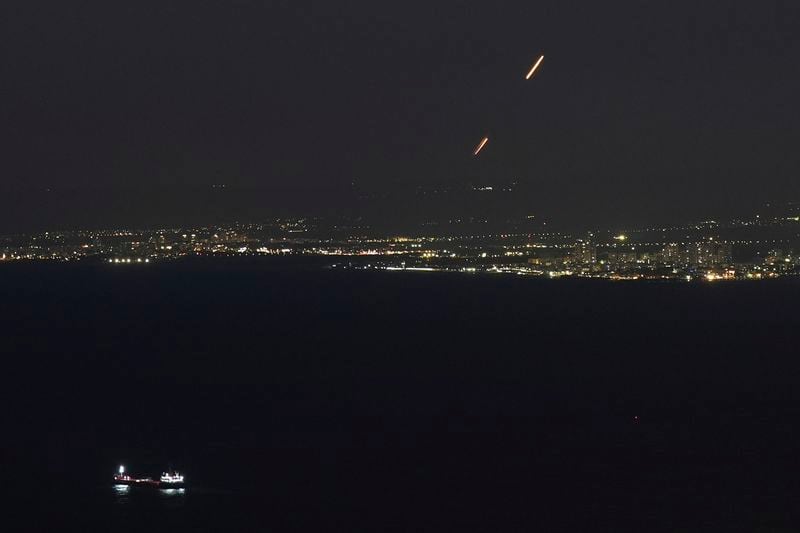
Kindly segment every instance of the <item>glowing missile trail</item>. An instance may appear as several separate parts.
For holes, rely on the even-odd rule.
[[[473,156],[477,156],[487,143],[488,141],[488,137],[484,137],[474,151]]]
[[[543,55],[539,57],[539,58],[532,67],[524,79],[528,80],[532,77],[534,73],[544,59],[544,55]]]

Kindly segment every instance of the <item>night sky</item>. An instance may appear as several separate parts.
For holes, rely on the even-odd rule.
[[[260,191],[265,207],[289,189],[298,214],[340,197],[333,190],[404,191],[423,185],[518,181],[515,200],[554,217],[599,223],[610,215],[641,221],[649,216],[674,219],[748,210],[759,204],[800,198],[800,6],[795,2],[714,1],[626,2],[611,1],[391,2],[344,1],[117,2],[3,2],[0,12],[0,138],[2,145],[0,232],[37,226],[112,223],[108,206],[126,203],[128,220],[150,225],[198,213],[196,201],[217,183],[234,190]],[[540,53],[545,61],[531,81],[522,79]],[[485,134],[491,141],[477,159],[470,153]],[[258,215],[259,202],[250,196],[246,216]],[[236,200],[224,205],[236,215]],[[153,201],[164,194],[177,201]]]

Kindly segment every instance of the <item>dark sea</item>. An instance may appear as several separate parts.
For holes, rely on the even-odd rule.
[[[317,260],[197,259],[146,265],[68,264],[0,264],[0,348],[2,352],[2,480],[11,494],[2,500],[4,531],[269,531],[273,532],[378,531],[590,532],[800,531],[800,278],[744,283],[665,283],[535,279],[507,276],[330,270]],[[114,488],[111,478],[121,463],[132,473],[154,475],[171,466],[185,474],[189,486],[182,492]]]

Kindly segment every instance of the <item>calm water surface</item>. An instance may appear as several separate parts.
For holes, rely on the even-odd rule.
[[[160,264],[124,270],[100,265],[14,265],[0,269],[0,313],[5,381],[3,453],[10,458],[3,476],[17,481],[14,513],[19,512],[34,530],[142,531],[794,531],[800,526],[799,395],[800,293],[798,280],[714,285],[552,281],[497,277],[328,271],[307,263],[217,260]],[[185,492],[115,488],[110,481],[120,463],[133,473],[156,475],[171,464],[187,475]]]

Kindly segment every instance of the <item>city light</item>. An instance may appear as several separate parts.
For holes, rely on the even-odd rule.
[[[116,265],[141,265],[196,256],[270,256],[272,261],[288,256],[338,256],[337,268],[451,272],[480,272],[553,277],[589,277],[611,279],[640,279],[757,280],[800,274],[800,252],[795,241],[786,237],[785,230],[795,216],[784,214],[771,219],[761,218],[756,229],[752,227],[752,219],[714,220],[673,226],[630,228],[623,232],[594,231],[576,235],[544,229],[543,223],[538,231],[502,230],[474,232],[475,223],[487,223],[483,220],[470,219],[469,233],[458,232],[465,219],[453,216],[448,219],[454,230],[445,234],[362,235],[360,230],[339,230],[318,220],[311,226],[307,219],[277,219],[267,224],[244,224],[173,230],[160,229],[137,231],[120,229],[103,231],[54,232],[14,237],[0,253],[6,262],[18,260],[69,261],[94,260]],[[506,189],[479,182],[468,190],[492,192]],[[530,224],[530,215],[520,215],[518,223]],[[358,228],[351,221],[343,227]],[[740,228],[748,233],[735,233]],[[494,264],[485,264],[490,257]]]

